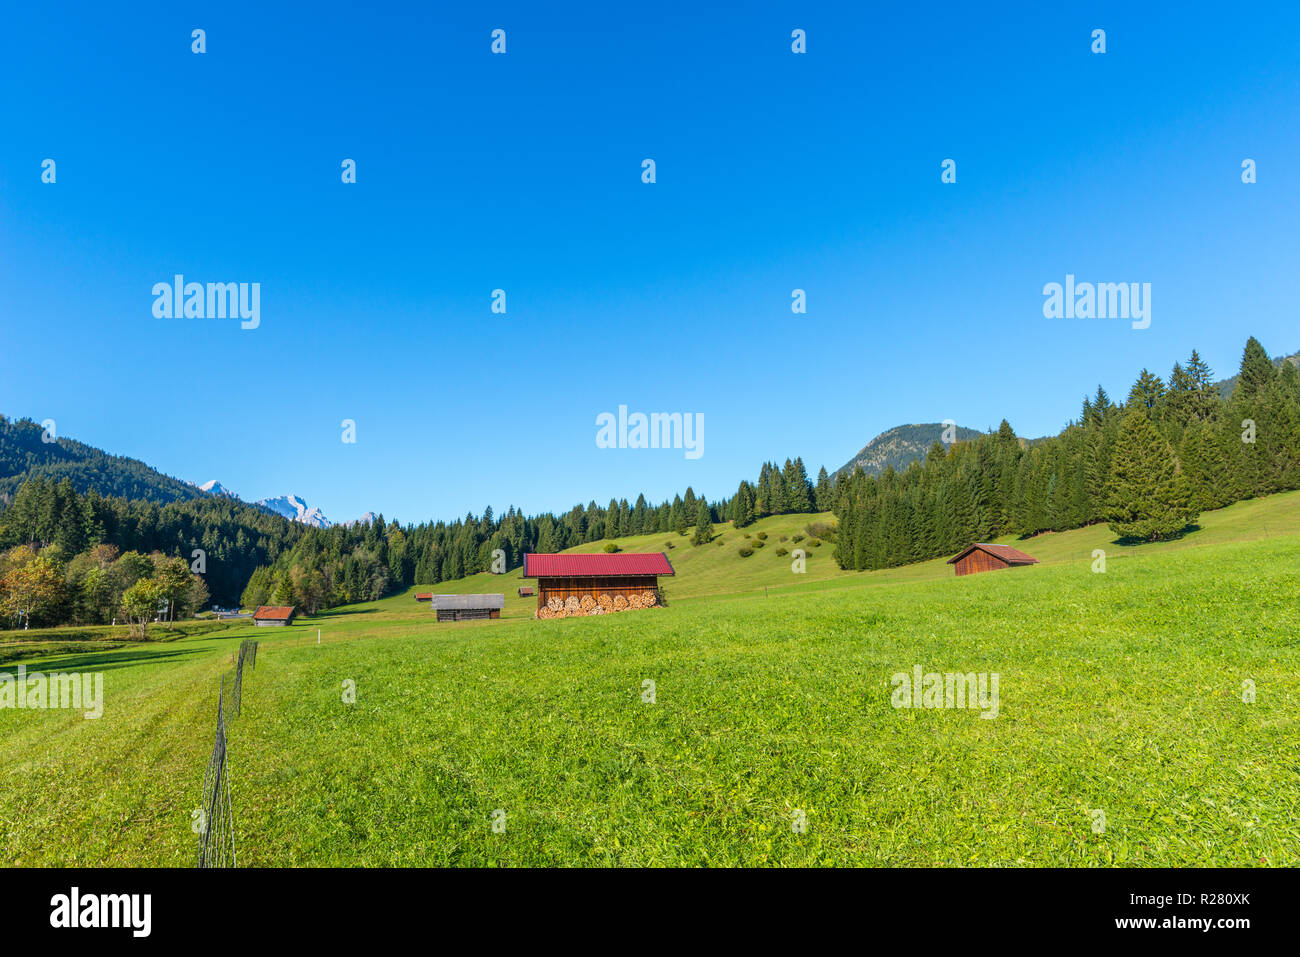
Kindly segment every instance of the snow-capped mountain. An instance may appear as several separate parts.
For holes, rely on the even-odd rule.
[[[259,500],[253,504],[294,521],[317,528],[328,528],[332,524],[319,507],[309,507],[302,497],[295,495],[286,495]],[[214,479],[196,486],[202,491],[217,497],[223,497],[238,501],[242,501],[238,495]],[[368,524],[376,517],[372,511],[359,520]]]
[[[308,507],[307,503],[300,496],[288,495],[260,500],[257,504],[289,519],[307,525],[318,528],[327,528],[332,524],[318,507]]]
[[[351,527],[358,524],[367,525],[371,525],[378,517],[374,511],[369,511],[358,519],[347,521],[343,524],[347,527]]]
[[[197,486],[200,490],[218,497],[222,497],[235,500],[239,500],[239,496],[225,487],[218,481],[214,479]]]

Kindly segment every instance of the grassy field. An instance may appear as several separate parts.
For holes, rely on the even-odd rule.
[[[438,625],[410,593],[305,620],[289,630],[255,629],[28,659],[28,669],[104,671],[105,715],[89,722],[77,712],[0,710],[0,859],[13,864],[192,864],[196,839],[189,829],[211,743],[217,680],[243,636],[263,640],[256,671],[246,676],[242,716],[230,722],[231,788],[241,865],[817,864],[984,865],[1300,865],[1300,494],[1288,493],[1203,515],[1201,529],[1176,542],[1121,548],[1099,527],[1018,542],[1043,565],[957,579],[941,561],[870,574],[839,573],[825,544],[798,577],[775,551],[781,534],[801,533],[808,516],[771,519],[743,531],[768,531],[768,546],[747,560],[735,553],[741,533],[722,525],[724,544],[695,547],[672,535],[621,542],[626,550],[669,550],[679,576],[665,583],[670,607],[596,618],[532,621],[533,600],[514,597],[519,572],[438,585],[436,591],[506,591],[508,620]],[[891,708],[890,676],[920,665],[927,671],[999,673],[999,713]],[[1093,548],[1107,550],[1106,574],[1091,572]],[[345,680],[357,684],[356,704],[341,701]],[[1258,700],[1242,702],[1244,681],[1254,681]],[[1105,812],[1105,833],[1092,832],[1095,810]],[[505,811],[505,833],[491,829],[495,811]],[[791,828],[796,810],[807,815],[804,834]],[[655,703],[643,702],[644,681],[655,682]]]

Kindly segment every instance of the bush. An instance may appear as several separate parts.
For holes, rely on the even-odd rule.
[[[811,523],[805,526],[805,530],[811,538],[815,538],[823,540],[834,540],[835,532],[835,525],[823,522]]]
[[[765,540],[768,536],[766,532],[758,532],[756,537],[760,540]]]
[[[753,548],[758,549],[765,547],[765,542],[760,540],[756,540],[751,543]]]
[[[808,545],[811,547],[820,547],[822,543],[821,541],[815,538],[810,538],[808,541]]]
[[[747,546],[741,546],[738,550],[738,554],[743,558],[747,558],[753,555],[753,549]]]
[[[788,550],[784,547],[780,547],[774,552],[778,556],[784,556],[788,554]]]
[[[752,536],[748,533],[744,533],[744,538],[746,539],[750,539],[751,537]]]
[[[798,543],[802,541],[805,537],[805,536],[801,534],[797,534],[793,536],[792,540],[794,543]]]
[[[780,542],[785,542],[788,540],[788,536],[782,535],[779,539]]]
[[[609,542],[604,545],[603,549],[605,553],[615,553],[621,550],[617,544],[613,542]]]
[[[676,546],[672,541],[667,541],[664,543],[666,548],[671,550]]]

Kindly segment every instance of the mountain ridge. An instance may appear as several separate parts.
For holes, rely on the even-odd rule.
[[[888,429],[874,437],[851,459],[834,472],[838,475],[851,472],[857,467],[862,467],[866,475],[880,474],[890,467],[902,472],[913,460],[923,459],[935,442],[944,443],[944,435],[951,425],[943,423],[909,423]],[[951,423],[953,441],[966,441],[984,434],[977,430]]]

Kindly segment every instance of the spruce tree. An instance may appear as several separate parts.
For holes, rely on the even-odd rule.
[[[792,462],[787,458],[783,475],[785,487],[785,511],[795,513],[806,513],[812,511],[812,494],[805,467],[800,456]]]
[[[753,497],[748,482],[742,481],[733,500],[732,507],[734,528],[742,528],[752,524],[754,519],[753,510]]]
[[[1152,541],[1175,536],[1198,517],[1198,509],[1193,505],[1190,484],[1181,470],[1173,449],[1143,410],[1135,409],[1128,412],[1121,423],[1115,446],[1111,467],[1108,521],[1110,529],[1122,537]]]
[[[815,489],[814,500],[815,507],[818,512],[826,512],[831,510],[833,502],[833,488],[827,471],[823,465],[819,470]]]
[[[1126,408],[1130,409],[1139,407],[1148,410],[1154,409],[1164,397],[1166,392],[1165,386],[1162,380],[1144,368],[1131,389]]]
[[[1252,399],[1277,378],[1277,372],[1263,347],[1254,337],[1250,337],[1245,347],[1234,397],[1240,397],[1243,401]]]
[[[693,539],[693,545],[709,544],[713,536],[713,531],[709,509],[706,500],[700,499],[696,523],[696,528]]]
[[[679,500],[675,501],[672,507],[673,523],[673,530],[679,535],[685,535],[689,527],[689,522],[686,516],[686,510],[683,503]]]

